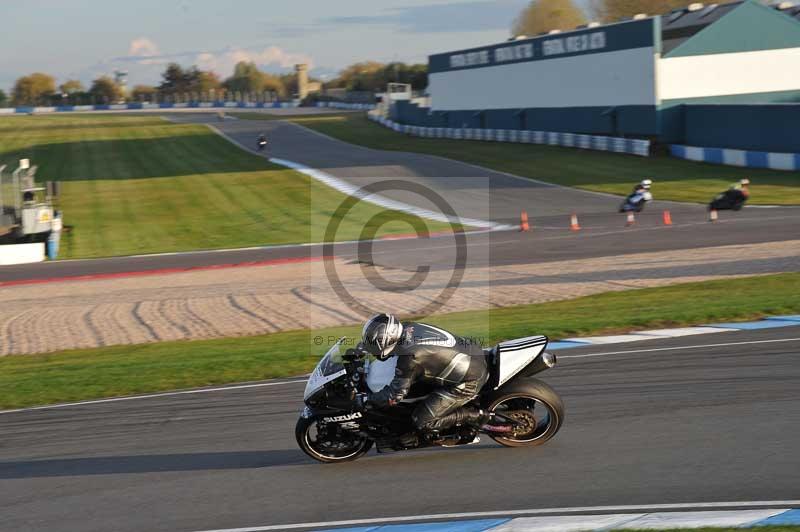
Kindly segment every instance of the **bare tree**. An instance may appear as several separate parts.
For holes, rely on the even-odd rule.
[[[54,78],[48,74],[40,73],[34,73],[27,76],[23,76],[16,81],[12,93],[13,101],[15,105],[47,105],[54,94],[56,89]]]
[[[674,9],[684,7],[688,4],[687,0],[593,0],[590,6],[591,11],[594,17],[603,22],[615,22],[621,19],[631,17],[637,14],[657,15],[666,13]]]
[[[108,76],[103,76],[94,80],[89,92],[95,99],[95,101],[112,104],[122,100],[124,96],[122,88],[111,78]]]
[[[515,35],[526,35],[530,36],[553,30],[568,30],[580,25],[586,23],[586,15],[570,0],[533,0],[520,14],[515,21],[512,30]]]

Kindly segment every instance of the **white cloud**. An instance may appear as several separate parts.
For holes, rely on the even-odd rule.
[[[151,40],[145,37],[141,37],[131,41],[128,53],[128,57],[136,59],[137,63],[148,65],[149,64],[160,64],[164,62],[163,58],[158,46]]]
[[[140,37],[131,41],[126,55],[99,62],[79,72],[81,79],[90,80],[100,75],[106,75],[118,68],[123,68],[129,72],[129,85],[157,83],[166,64],[175,62],[185,67],[195,65],[200,69],[214,71],[223,79],[231,75],[236,63],[240,61],[252,61],[263,71],[282,72],[292,70],[295,64],[305,63],[314,68],[313,60],[309,55],[289,52],[277,46],[271,46],[263,48],[242,48],[234,47],[216,50],[198,50],[169,53],[162,52],[158,45],[151,39],[146,37]]]
[[[310,56],[300,53],[291,53],[275,46],[270,46],[259,51],[255,50],[239,48],[232,48],[216,52],[203,52],[196,55],[193,62],[201,69],[215,71],[224,77],[231,74],[236,63],[243,61],[253,62],[262,70],[279,69],[288,69],[299,63],[306,63],[313,69],[313,61]]]

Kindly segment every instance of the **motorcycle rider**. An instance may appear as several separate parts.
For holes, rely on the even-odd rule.
[[[440,328],[421,323],[401,323],[394,315],[380,314],[369,319],[364,325],[360,347],[382,361],[397,357],[395,376],[391,383],[378,392],[368,394],[365,403],[380,408],[394,405],[406,396],[414,383],[424,383],[433,385],[434,389],[413,411],[412,420],[416,428],[432,440],[436,440],[440,432],[453,426],[467,424],[479,427],[485,424],[490,418],[489,414],[480,409],[465,405],[474,399],[488,379],[488,369],[485,355],[480,345],[468,339],[458,337]]]
[[[260,149],[267,145],[267,138],[265,134],[261,133],[258,138],[258,139],[257,143]]]

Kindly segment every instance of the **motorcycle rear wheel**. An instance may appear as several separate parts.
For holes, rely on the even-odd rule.
[[[504,446],[511,447],[536,446],[542,445],[551,439],[559,431],[565,416],[564,405],[557,393],[547,384],[536,379],[525,379],[513,384],[507,389],[500,392],[490,400],[488,407],[489,412],[497,412],[522,422],[524,429],[511,434],[486,432],[494,440]]]
[[[373,441],[365,437],[354,435],[352,442],[340,441],[329,441],[321,440],[317,427],[317,420],[312,418],[301,418],[297,421],[295,433],[296,440],[301,449],[310,457],[324,463],[336,463],[356,460],[368,452],[373,445]]]

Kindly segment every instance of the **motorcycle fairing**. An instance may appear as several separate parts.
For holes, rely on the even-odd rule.
[[[525,368],[545,350],[548,341],[547,337],[538,335],[505,342],[498,344],[497,349],[497,367],[498,379],[495,389],[499,388]]]
[[[327,383],[337,379],[342,376],[346,375],[346,370],[337,357],[345,339],[344,337],[334,344],[320,361],[308,379],[304,393],[304,400],[308,399],[318,391],[324,387]]]

